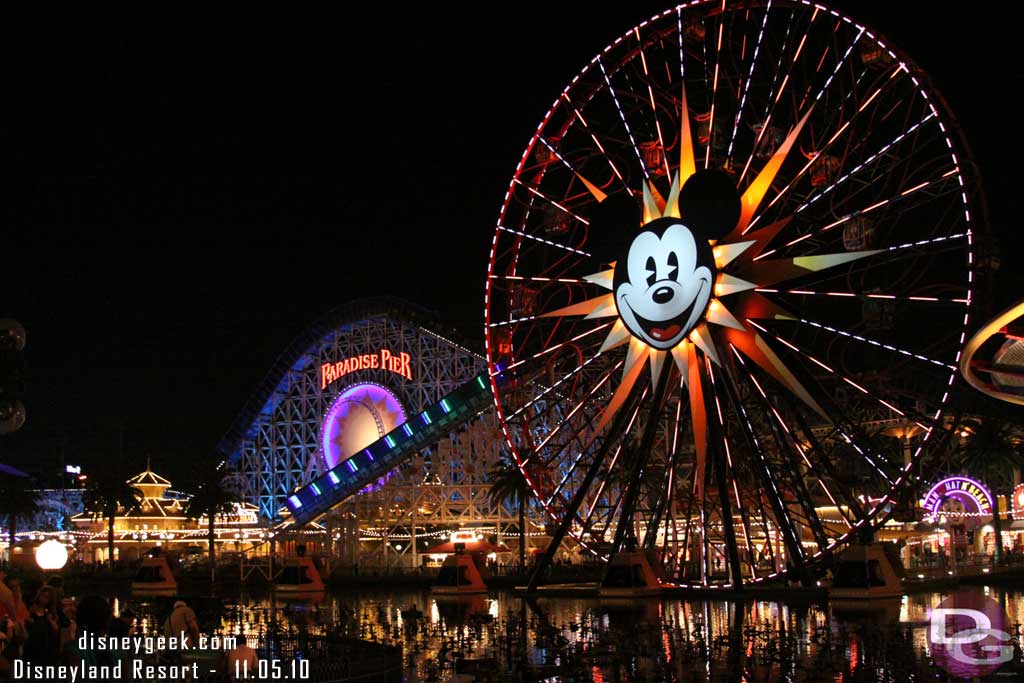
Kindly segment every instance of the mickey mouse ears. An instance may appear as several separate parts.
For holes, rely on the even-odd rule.
[[[717,240],[723,237],[736,227],[741,214],[741,198],[736,188],[734,179],[724,172],[716,170],[702,170],[691,176],[682,187],[679,194],[679,209],[682,222],[692,230],[710,240]]]
[[[678,195],[678,213],[666,207],[663,215],[678,215],[682,223],[708,240],[717,241],[737,226],[741,212],[741,200],[732,178],[724,172],[715,170],[702,170],[693,174],[676,193],[674,185],[667,201],[672,203]],[[644,224],[647,214],[634,198],[627,193],[618,193],[608,196],[590,212],[590,233],[595,236],[622,235],[624,230],[628,233]],[[666,201],[646,190],[644,200],[647,204],[656,201],[662,205]]]

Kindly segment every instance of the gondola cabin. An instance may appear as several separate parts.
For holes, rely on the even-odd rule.
[[[131,584],[132,593],[139,595],[172,595],[178,592],[178,584],[167,557],[161,554],[145,557],[138,571]]]
[[[895,598],[901,596],[904,591],[898,573],[881,544],[872,543],[864,545],[854,545],[846,549],[837,559],[834,577],[828,589],[830,600],[868,600],[880,598]]]
[[[484,556],[478,553],[469,553],[457,548],[456,553],[445,559],[439,572],[437,579],[430,589],[434,595],[466,595],[486,593],[487,587],[485,582],[486,570],[484,562]]]
[[[661,595],[663,588],[662,578],[644,552],[634,551],[632,552],[621,552],[612,557],[606,569],[598,594],[603,598],[623,598]]]
[[[308,593],[321,592],[326,588],[321,575],[312,557],[306,556],[286,558],[282,571],[274,579],[275,590],[279,593]]]

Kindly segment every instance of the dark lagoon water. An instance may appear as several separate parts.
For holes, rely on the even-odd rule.
[[[927,641],[928,611],[938,605],[946,593],[908,595],[868,608],[844,609],[834,605],[761,601],[649,600],[616,601],[575,598],[542,598],[528,601],[504,591],[471,598],[439,598],[424,590],[334,590],[311,597],[292,599],[270,594],[249,594],[193,599],[204,631],[253,636],[277,634],[294,639],[340,634],[402,646],[407,681],[469,681],[456,673],[457,666],[486,670],[493,680],[537,680],[560,681],[758,681],[953,681],[930,660]],[[1024,595],[1016,591],[980,587],[968,588],[1002,603],[1014,630],[1015,660],[988,679],[1002,681],[1024,680],[1021,656]],[[137,625],[142,632],[158,632],[168,600],[143,598],[119,597],[119,608],[130,603],[141,616]]]

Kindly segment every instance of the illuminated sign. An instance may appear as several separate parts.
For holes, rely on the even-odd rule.
[[[450,537],[450,541],[453,543],[476,543],[479,539],[477,533],[472,531],[453,531]]]
[[[933,486],[923,500],[922,506],[933,518],[943,514],[964,514],[987,515],[992,514],[993,504],[993,497],[984,485],[974,480],[964,477],[950,477],[939,482]],[[962,504],[969,503],[974,510],[968,510],[965,505],[963,511],[957,510],[949,510],[947,506],[951,501]]]
[[[66,465],[65,469],[66,473],[71,474],[81,474],[81,466],[70,465]]]
[[[411,363],[411,356],[406,352],[396,353],[386,349],[381,349],[375,354],[367,354],[351,357],[335,363],[326,363],[321,365],[321,390],[325,389],[329,385],[350,373],[362,370],[381,369],[397,374],[408,380],[412,380]]]
[[[1013,494],[1012,505],[1013,515],[1016,520],[1024,519],[1024,484],[1020,484],[1015,487]]]

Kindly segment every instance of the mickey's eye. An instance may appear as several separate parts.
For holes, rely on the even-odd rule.
[[[668,278],[669,279],[678,281],[678,258],[676,252],[673,251],[669,253],[667,262],[669,267]]]
[[[646,269],[649,274],[647,278],[647,282],[648,286],[652,286],[656,280],[656,264],[654,258],[651,256],[649,256],[646,262]]]

